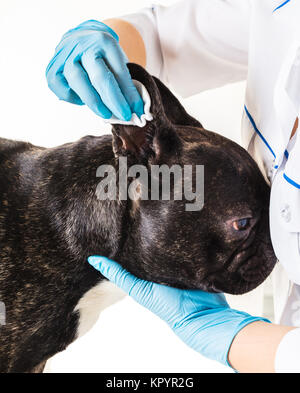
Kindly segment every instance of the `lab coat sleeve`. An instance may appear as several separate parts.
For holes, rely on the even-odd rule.
[[[300,327],[290,331],[284,336],[279,345],[276,352],[275,363],[275,371],[278,373],[289,373],[291,372],[296,373],[300,373]]]
[[[286,158],[274,177],[272,184],[270,203],[270,223],[271,237],[275,254],[284,267],[287,274],[290,280],[298,285],[300,285],[300,190],[300,146],[299,129],[295,137],[295,142],[294,146],[285,152]]]
[[[168,7],[159,5],[144,9],[132,15],[127,15],[121,18],[133,24],[140,33],[145,43],[147,58],[147,68],[149,72],[158,77],[168,84],[183,97],[187,97],[205,90],[222,86],[226,84],[246,79],[247,73],[248,44],[251,9],[251,0],[185,0]]]

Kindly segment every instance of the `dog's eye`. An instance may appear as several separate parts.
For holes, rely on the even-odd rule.
[[[244,219],[240,219],[233,222],[233,228],[237,231],[242,231],[248,229],[248,228],[250,225],[250,218],[242,218]]]

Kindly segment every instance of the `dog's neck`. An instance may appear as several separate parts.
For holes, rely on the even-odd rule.
[[[64,180],[67,193],[65,206],[61,211],[63,216],[61,220],[63,224],[63,230],[58,230],[61,236],[65,237],[68,248],[73,255],[79,258],[85,257],[96,254],[114,258],[119,254],[125,241],[124,237],[128,234],[129,214],[129,210],[128,201],[121,201],[117,198],[104,200],[99,197],[97,189],[102,178],[97,177],[97,171],[100,166],[111,165],[118,176],[118,164],[113,155],[111,144],[111,138],[105,137],[101,138],[83,138],[73,150],[70,154],[70,167],[69,172]],[[57,173],[57,169],[53,172]]]
[[[43,258],[49,257],[53,264],[59,249],[59,256],[73,261],[81,266],[88,256],[96,254],[103,255],[113,258],[119,253],[128,231],[123,229],[126,224],[128,211],[127,201],[111,200],[102,200],[97,197],[96,189],[101,179],[96,177],[98,166],[105,165],[117,166],[112,149],[112,139],[109,135],[102,137],[86,137],[74,143],[51,149],[44,149],[21,143],[18,151],[6,150],[6,155],[12,164],[6,174],[7,178],[3,191],[12,197],[8,202],[20,216],[20,223],[23,217],[27,216],[22,229],[28,239],[28,253],[33,252],[40,242],[48,253]],[[11,233],[12,242],[18,232],[18,228],[12,228]],[[12,182],[13,174],[21,172],[16,182]],[[41,254],[40,250],[36,249],[36,254]],[[16,188],[20,194],[15,195]]]

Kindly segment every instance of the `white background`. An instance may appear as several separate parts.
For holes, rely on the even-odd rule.
[[[99,135],[110,132],[110,127],[85,107],[76,106],[58,100],[48,88],[45,77],[45,69],[62,34],[67,30],[88,19],[103,19],[132,12],[155,2],[146,0],[83,0],[54,0],[50,1],[30,0],[0,0],[0,137],[29,141],[35,144],[49,147],[72,141],[88,134]],[[51,362],[51,371],[60,372],[165,372],[231,372],[230,370],[212,361],[205,359],[181,343],[163,323],[130,299],[126,299],[104,311],[95,327],[85,336],[74,343],[65,351],[55,356]],[[198,118],[206,128],[223,134],[238,142],[240,141],[240,124],[245,86],[243,82],[207,92],[182,101],[191,114]],[[245,311],[261,313],[260,295],[250,294],[245,296],[229,297],[230,304]],[[159,3],[168,5],[176,1],[162,0]]]

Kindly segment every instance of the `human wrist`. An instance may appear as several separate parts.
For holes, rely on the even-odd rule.
[[[173,330],[177,336],[191,348],[202,355],[206,357],[219,362],[224,365],[235,369],[235,364],[232,364],[228,357],[232,343],[237,335],[248,325],[257,322],[262,322],[269,323],[266,319],[259,317],[254,317],[246,313],[232,309],[228,307],[215,307],[198,313],[194,316],[190,315],[182,321],[174,326]]]
[[[155,8],[157,7],[147,7],[134,14],[128,14],[121,17],[121,19],[130,23],[139,33],[143,41],[145,49],[145,67],[150,74],[155,76],[165,82],[164,67],[163,56],[161,44],[157,22],[157,18]]]
[[[233,368],[240,372],[255,373],[259,372],[270,373],[275,372],[275,358],[277,358],[276,353],[279,353],[280,343],[282,343],[282,347],[288,348],[288,356],[278,355],[278,358],[284,359],[282,363],[287,365],[288,359],[293,358],[293,353],[298,360],[298,364],[300,364],[300,333],[298,333],[299,337],[292,337],[294,341],[293,345],[287,345],[288,341],[283,340],[285,335],[291,330],[296,328],[270,323],[266,323],[266,321],[258,321],[248,325],[238,333],[232,343],[229,354],[229,361]],[[287,340],[291,337],[287,336]]]
[[[137,29],[129,22],[125,20],[117,18],[107,19],[102,22],[111,29],[118,35],[119,39],[119,43],[128,58],[129,62],[133,62],[138,64],[144,67],[146,66],[146,51],[143,39]]]
[[[243,342],[248,333],[249,329],[252,329],[256,327],[259,328],[263,324],[271,324],[270,320],[260,317],[251,317],[249,314],[249,317],[245,318],[236,328],[226,354],[226,365],[235,370],[236,371],[240,371],[240,358],[247,350],[245,344],[241,345],[241,341]]]

